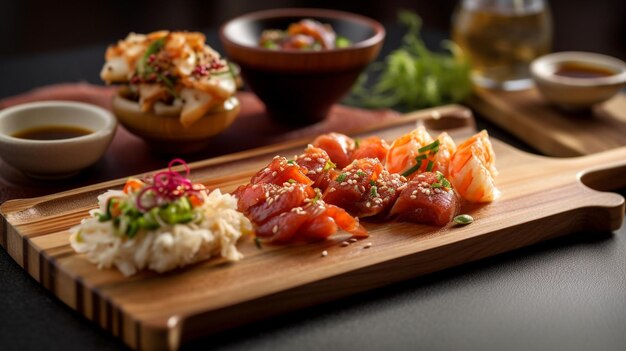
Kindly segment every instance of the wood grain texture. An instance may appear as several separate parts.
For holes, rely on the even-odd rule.
[[[549,105],[536,89],[515,92],[497,91],[477,88],[474,95],[469,101],[469,105],[493,122],[543,153],[552,156],[567,157],[585,155],[619,147],[626,146],[626,94],[621,94],[589,111],[574,114],[562,111]]]
[[[624,214],[624,199],[618,195],[589,189],[583,182],[606,189],[626,187],[626,147],[590,156],[561,160],[525,154],[495,139],[498,167],[501,173],[497,181],[503,196],[492,204],[464,206],[463,211],[475,217],[475,223],[464,227],[447,226],[443,228],[399,222],[379,223],[364,223],[372,235],[367,239],[342,248],[341,243],[349,235],[340,233],[323,242],[282,246],[265,245],[260,251],[248,237],[238,245],[246,258],[233,265],[217,258],[166,274],[144,272],[126,279],[116,270],[98,270],[81,255],[75,255],[68,243],[68,228],[78,223],[96,204],[96,195],[107,189],[122,187],[123,179],[38,198],[9,201],[1,206],[2,230],[0,243],[27,272],[69,306],[110,332],[134,349],[176,349],[186,340],[292,310],[309,306],[490,256],[574,231],[585,230],[615,230],[621,226]],[[289,157],[301,150],[304,142],[298,141],[192,163],[194,180],[228,191],[245,182],[277,153]],[[460,140],[474,129],[468,113],[465,118],[432,120],[431,116],[440,116],[444,110],[434,109],[420,112],[387,126],[379,126],[371,132],[390,140],[412,129],[416,120],[423,120],[431,128],[450,127],[454,139]],[[443,108],[466,111],[456,105]],[[327,257],[320,256],[323,250],[329,251]],[[367,242],[373,243],[370,248],[363,248]]]

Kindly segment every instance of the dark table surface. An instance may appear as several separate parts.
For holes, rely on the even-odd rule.
[[[518,250],[312,308],[267,320],[186,344],[183,349],[276,350],[359,349],[363,350],[400,349],[448,350],[455,349],[512,350],[623,350],[626,344],[626,226],[613,233],[578,233]],[[55,298],[23,271],[4,250],[0,248],[0,350],[91,350],[110,350],[124,348],[122,344]],[[0,99],[46,84],[81,80],[96,83],[105,44],[37,56],[0,58]],[[532,151],[529,147],[478,117],[478,124],[497,137],[520,148]],[[399,35],[392,30],[383,52],[398,43]],[[428,33],[426,42],[436,43],[442,35]],[[209,44],[219,48],[215,35],[209,35]]]

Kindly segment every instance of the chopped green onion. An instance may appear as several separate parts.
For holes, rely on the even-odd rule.
[[[433,161],[429,160],[427,165],[426,168],[426,172],[431,172],[434,165]]]
[[[440,144],[440,143],[438,139],[436,140],[430,144],[426,145],[418,150],[418,153],[424,153],[428,151],[430,151],[437,152]]]
[[[336,164],[329,160],[327,160],[323,169],[323,171],[328,171],[328,170],[336,168]]]
[[[357,175],[363,177],[363,176],[367,176],[367,173],[364,172],[359,170],[359,171],[356,172]]]
[[[287,163],[290,164],[294,164],[295,161],[293,160],[288,160]]]
[[[355,149],[359,148],[360,146],[360,140],[359,138],[355,138],[354,141]]]
[[[375,181],[370,179],[369,182],[369,183],[371,186],[375,186],[376,184],[376,182]]]
[[[437,182],[433,183],[430,186],[433,188],[440,188],[442,187],[441,183]]]
[[[316,188],[314,189],[316,194],[314,198],[310,201],[314,204],[316,204],[318,200],[320,200],[322,196],[321,190],[318,188]]]
[[[446,188],[450,188],[452,187],[449,181],[445,178],[444,177],[441,181],[441,184],[444,185],[442,186]]]
[[[295,180],[290,178],[289,180],[288,178],[288,183],[296,183],[296,181]]]
[[[371,187],[370,192],[370,196],[373,197],[377,197],[378,195],[377,188],[378,187],[374,185],[374,186]]]
[[[335,180],[340,183],[344,181],[346,177],[346,174],[345,173],[341,173]]]
[[[461,225],[465,225],[470,224],[474,221],[473,217],[467,214],[462,214],[457,216],[453,218],[454,223]]]
[[[420,169],[422,164],[422,160],[417,158],[416,157],[417,162],[418,163],[401,174],[403,175],[402,176],[406,177],[412,174]]]

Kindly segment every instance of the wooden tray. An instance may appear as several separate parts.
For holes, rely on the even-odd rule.
[[[468,101],[469,105],[490,120],[535,148],[545,155],[564,157],[586,155],[619,147],[626,146],[626,94],[621,94],[589,111],[575,114],[562,111],[551,106],[544,100],[536,89],[514,92],[497,91],[477,88],[474,96]]]
[[[503,194],[499,200],[489,205],[464,207],[463,211],[474,216],[476,222],[466,227],[436,227],[406,223],[364,223],[371,233],[371,238],[343,247],[339,244],[349,235],[341,233],[324,242],[286,246],[265,246],[259,250],[249,238],[238,245],[247,258],[235,264],[212,260],[163,275],[147,272],[126,279],[116,270],[98,270],[81,255],[76,255],[68,244],[68,228],[78,223],[96,204],[96,196],[107,189],[121,187],[123,179],[38,198],[8,201],[0,207],[2,222],[1,244],[28,273],[69,306],[136,349],[176,349],[184,341],[262,318],[335,299],[511,250],[574,231],[587,230],[614,231],[621,226],[624,214],[624,200],[620,195],[592,190],[582,183],[598,189],[610,189],[626,186],[626,147],[576,159],[558,160],[523,153],[494,139],[500,173],[498,184]],[[245,182],[277,153],[289,157],[300,152],[305,141],[265,147],[192,164],[194,180],[228,191]],[[448,128],[457,141],[473,130],[471,118],[429,118],[444,115],[445,109],[464,112],[458,105],[409,115],[405,119],[374,129],[372,133],[391,139],[411,130],[417,120],[424,120],[430,129]],[[323,249],[328,251],[328,257],[320,256]],[[372,242],[371,248],[364,248],[366,242]]]

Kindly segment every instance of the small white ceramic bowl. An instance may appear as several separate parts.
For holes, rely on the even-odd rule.
[[[595,104],[608,100],[626,85],[626,63],[614,57],[593,53],[573,52],[561,52],[545,55],[534,60],[531,65],[530,70],[537,87],[545,99],[557,106],[567,110],[580,110],[588,108]],[[608,76],[588,78],[571,77],[554,74],[563,64],[585,66],[612,72],[614,73]]]
[[[93,164],[103,155],[115,134],[117,122],[112,113],[97,106],[83,103],[64,101],[44,101],[14,106],[0,111],[0,156],[7,163],[28,175],[41,178],[57,178],[70,176]],[[15,137],[13,135],[23,130],[48,126],[71,126],[89,130],[93,133],[73,138],[53,140],[34,140]]]

